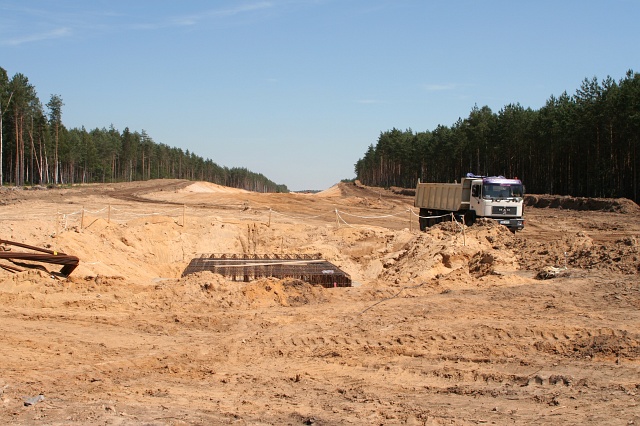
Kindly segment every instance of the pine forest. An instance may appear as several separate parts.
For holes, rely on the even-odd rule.
[[[387,187],[393,186],[411,188],[418,182],[454,182],[469,173],[488,176],[498,175],[521,178],[528,193],[567,195],[582,197],[630,198],[638,203],[640,198],[640,74],[630,71],[618,82],[609,77],[601,81],[596,78],[584,79],[574,95],[551,96],[539,110],[526,109],[518,103],[506,105],[496,114],[487,106],[473,108],[467,118],[459,120],[449,127],[441,125],[431,131],[418,132],[394,129],[381,132],[376,144],[369,146],[365,154],[355,165],[356,176],[364,185]]]
[[[156,142],[144,131],[117,130],[113,127],[89,130],[82,128],[67,129],[62,123],[63,101],[61,95],[52,95],[44,107],[38,98],[35,88],[24,74],[18,73],[9,79],[5,69],[0,67],[0,170],[0,184],[20,186],[27,185],[50,185],[88,183],[107,183],[166,178],[197,180],[259,192],[288,192],[287,187],[273,182],[261,174],[250,171],[245,168],[229,168],[220,166],[211,160],[202,158],[194,153]]]

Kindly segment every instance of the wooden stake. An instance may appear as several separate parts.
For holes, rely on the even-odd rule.
[[[182,221],[182,227],[185,227],[185,214],[186,206],[187,205],[183,204]]]
[[[411,232],[412,230],[412,211],[411,209],[407,210],[409,211],[409,228]]]
[[[108,205],[108,223],[110,223],[110,217],[111,209],[111,205]]]
[[[84,214],[85,210],[83,205],[82,207],[81,218],[81,225],[80,229],[82,230],[83,228],[84,218]]]
[[[463,237],[463,246],[466,246],[466,234],[465,230],[466,226],[463,221],[462,225]]]
[[[271,218],[272,210],[270,207],[269,214],[268,223],[268,227],[272,226],[271,225]]]

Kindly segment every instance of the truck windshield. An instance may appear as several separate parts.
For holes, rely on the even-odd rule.
[[[488,199],[498,199],[519,198],[523,197],[524,193],[523,186],[517,184],[513,185],[499,184],[485,184],[483,187],[483,198]]]

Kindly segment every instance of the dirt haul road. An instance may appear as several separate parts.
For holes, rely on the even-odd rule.
[[[200,182],[160,181],[41,190],[0,190],[0,238],[79,256],[80,265],[67,280],[56,277],[54,265],[44,265],[49,272],[18,265],[25,271],[13,274],[0,268],[0,424],[81,424],[129,425],[236,424],[436,424],[640,424],[640,209],[633,202],[618,200],[597,211],[567,209],[563,207],[589,208],[590,203],[546,197],[559,208],[525,208],[526,229],[516,235],[486,220],[464,229],[446,222],[421,233],[410,211],[413,199],[383,190],[342,184],[318,194],[256,194]],[[319,254],[351,275],[355,287],[326,289],[295,280],[263,279],[248,283],[231,282],[208,271],[179,278],[190,259],[202,253]]]

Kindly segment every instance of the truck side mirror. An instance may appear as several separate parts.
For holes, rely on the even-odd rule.
[[[472,196],[475,197],[479,197],[479,187],[478,185],[474,185],[473,187],[472,185]]]

